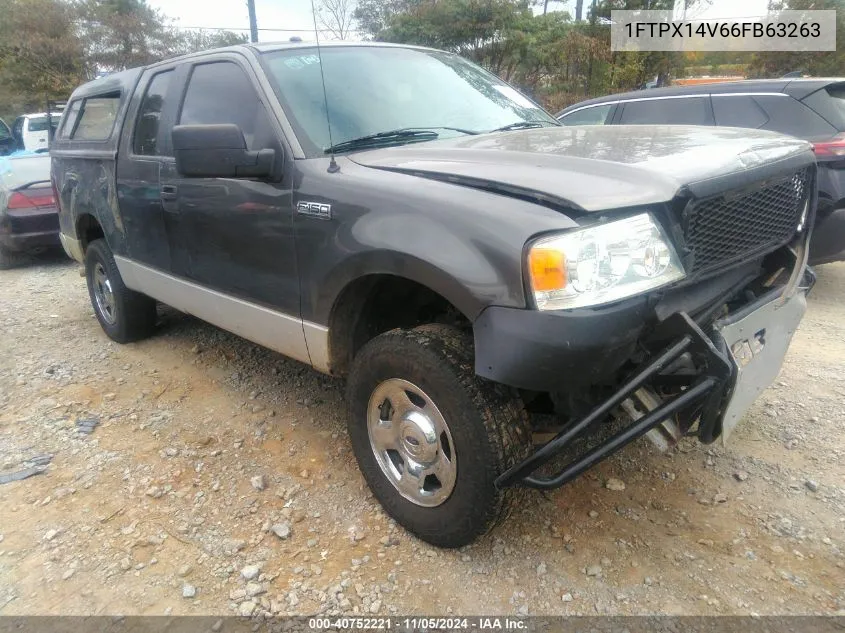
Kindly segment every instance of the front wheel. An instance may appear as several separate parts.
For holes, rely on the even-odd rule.
[[[92,305],[99,323],[110,338],[119,343],[127,343],[145,338],[151,334],[156,324],[156,305],[154,300],[144,295],[128,289],[123,282],[112,254],[104,239],[98,239],[89,244],[85,254],[85,268],[87,284]]]
[[[429,325],[410,330],[392,330],[369,341],[356,356],[347,385],[348,427],[353,449],[362,472],[371,490],[390,516],[421,539],[441,547],[458,547],[468,544],[491,529],[507,513],[518,489],[498,490],[493,483],[502,472],[527,456],[531,448],[531,436],[524,407],[509,389],[475,376],[471,339],[451,326]]]

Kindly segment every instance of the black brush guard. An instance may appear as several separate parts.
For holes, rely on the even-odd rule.
[[[675,414],[705,399],[704,413],[699,424],[700,428],[711,428],[717,423],[723,399],[732,389],[735,378],[732,363],[726,349],[718,349],[714,343],[686,313],[677,313],[665,322],[665,326],[679,333],[677,340],[666,348],[648,364],[640,369],[627,382],[580,421],[568,427],[526,459],[512,467],[497,478],[496,487],[503,488],[518,484],[539,489],[552,489],[562,486]],[[704,369],[686,389],[637,420],[631,425],[568,464],[554,477],[536,477],[531,474],[556,456],[574,439],[592,424],[608,416],[615,408],[686,353],[690,353],[697,361],[696,365]]]
[[[736,383],[737,377],[729,351],[720,337],[710,338],[686,312],[680,312],[669,317],[663,324],[665,331],[676,333],[676,340],[636,373],[612,395],[595,408],[584,418],[565,429],[523,461],[513,466],[494,480],[497,488],[506,488],[517,484],[542,490],[555,489],[573,480],[596,464],[645,434],[666,419],[704,400],[698,434],[703,443],[712,442],[721,431],[723,408]],[[696,366],[703,368],[693,382],[686,389],[647,413],[632,424],[570,462],[553,477],[531,476],[535,471],[552,460],[586,429],[592,424],[605,418],[624,401],[687,352],[691,353],[696,361]],[[804,221],[808,228],[794,239],[789,249],[794,259],[790,279],[781,290],[784,297],[796,292],[801,284],[809,291],[815,281],[815,274],[806,266],[818,194],[814,173],[807,207],[810,212]]]

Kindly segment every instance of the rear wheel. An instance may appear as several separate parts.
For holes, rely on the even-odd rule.
[[[429,325],[410,330],[395,330],[381,335],[368,342],[355,357],[347,385],[348,425],[352,446],[362,472],[372,491],[390,516],[421,539],[441,547],[461,547],[490,530],[507,513],[519,489],[498,490],[493,483],[498,475],[527,456],[531,449],[531,436],[525,411],[515,394],[506,388],[475,376],[471,339],[451,326]]]
[[[156,305],[154,300],[144,295],[128,289],[123,282],[112,254],[104,239],[99,239],[90,243],[85,254],[85,271],[90,298],[97,318],[106,334],[118,343],[127,343],[145,338],[153,332],[156,322]]]

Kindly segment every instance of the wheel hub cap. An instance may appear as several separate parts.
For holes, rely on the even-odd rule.
[[[404,498],[420,506],[433,507],[442,504],[451,494],[454,488],[457,472],[456,458],[451,434],[445,420],[429,396],[418,386],[402,379],[390,379],[379,384],[371,396],[368,408],[368,431],[372,450],[384,475]]]
[[[114,324],[116,319],[115,312],[115,299],[110,281],[102,264],[98,262],[95,266],[93,277],[93,287],[97,309],[104,320],[110,324]]]
[[[435,425],[426,415],[418,411],[411,411],[403,417],[400,427],[400,434],[404,451],[416,460],[426,463],[432,463],[437,458],[438,440]]]

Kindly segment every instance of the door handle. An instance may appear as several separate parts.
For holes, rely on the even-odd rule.
[[[160,190],[160,195],[162,200],[177,200],[177,187],[174,185],[163,185]]]

